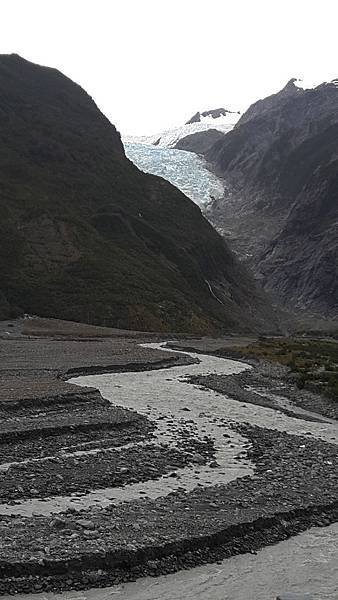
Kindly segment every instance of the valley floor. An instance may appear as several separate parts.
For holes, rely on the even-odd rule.
[[[261,362],[255,365],[214,355],[221,350],[230,353],[255,341],[250,339],[182,340],[174,344],[192,348],[187,355],[160,346],[158,338],[137,332],[115,332],[70,325],[36,320],[35,322],[3,325],[0,343],[1,362],[0,421],[0,594],[75,590],[111,586],[119,598],[122,584],[148,575],[157,576],[199,566],[206,578],[215,576],[215,566],[202,566],[234,557],[243,568],[257,558],[257,568],[263,569],[260,549],[317,526],[329,534],[322,554],[330,543],[331,524],[338,520],[338,430],[334,415],[302,404],[303,392],[284,379],[285,372]],[[334,599],[331,583],[312,581],[313,598]],[[163,597],[171,599],[181,597],[173,584],[172,592],[163,590]],[[243,574],[243,590],[233,591],[232,600],[242,600],[246,582]],[[271,549],[272,555],[286,561],[287,552]],[[276,595],[283,591],[277,581],[270,591]],[[140,598],[162,597],[145,593]]]
[[[338,524],[325,527],[315,528],[272,546],[267,547],[254,554],[245,554],[169,575],[156,577],[145,577],[134,582],[103,588],[96,588],[68,593],[59,594],[45,593],[31,595],[17,596],[18,600],[63,600],[70,597],[75,600],[183,600],[270,600],[276,598],[276,591],[281,598],[286,599],[301,600],[336,600],[338,575],[337,546]],[[282,594],[287,589],[288,595]]]

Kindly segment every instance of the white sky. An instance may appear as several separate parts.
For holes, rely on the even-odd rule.
[[[183,123],[195,112],[222,106],[243,111],[254,101],[278,90],[292,77],[301,77],[308,86],[338,76],[338,1],[332,0],[201,0],[0,0],[0,53],[16,52],[27,59],[59,69],[78,83],[92,96],[100,108],[124,134],[149,134]]]

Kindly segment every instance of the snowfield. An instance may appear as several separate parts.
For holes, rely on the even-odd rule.
[[[164,147],[169,148],[174,146],[181,139],[192,134],[210,129],[216,129],[222,132],[226,133],[232,129],[241,116],[237,113],[227,113],[226,115],[216,118],[201,116],[201,121],[195,123],[187,124],[150,136],[125,136],[122,138],[124,143],[134,143],[146,145],[154,145],[158,147]]]

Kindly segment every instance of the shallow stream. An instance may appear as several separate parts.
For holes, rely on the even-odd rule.
[[[250,367],[244,363],[188,352],[192,356],[200,360],[198,364],[144,372],[96,375],[72,379],[71,383],[98,388],[103,396],[115,404],[136,410],[155,422],[158,429],[156,434],[158,443],[179,444],[179,431],[182,426],[190,428],[191,435],[212,437],[216,446],[218,468],[196,465],[177,470],[181,478],[175,479],[165,476],[156,481],[127,485],[119,489],[113,488],[95,491],[81,497],[55,498],[45,501],[30,500],[7,508],[9,513],[28,514],[46,514],[72,508],[77,510],[94,504],[103,506],[112,503],[137,499],[142,494],[153,498],[166,495],[178,487],[190,490],[199,485],[212,486],[252,473],[253,465],[247,460],[237,460],[244,452],[247,440],[227,427],[232,422],[245,422],[298,435],[310,434],[315,438],[338,444],[338,426],[332,422],[311,422],[287,416],[273,409],[236,401],[211,390],[202,389],[185,381],[186,376],[196,375],[240,373]],[[155,579],[146,578],[123,586],[83,592],[69,592],[59,595],[64,600],[106,600],[110,598],[121,600],[260,600],[275,600],[279,592],[309,592],[314,600],[338,600],[338,555],[337,544],[338,524],[318,529],[314,529],[261,551],[256,555],[242,555],[228,559],[219,564],[206,565],[172,575]],[[44,594],[31,599],[52,598],[52,594]],[[164,349],[158,344],[146,344],[150,347]],[[224,430],[230,436],[224,438]]]

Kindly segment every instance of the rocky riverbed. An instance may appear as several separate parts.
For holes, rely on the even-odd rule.
[[[255,357],[262,349],[254,338],[243,338],[221,339],[202,338],[197,340],[180,340],[167,343],[168,348],[179,350],[185,350],[227,358],[240,360],[254,367],[234,377],[225,377],[216,375],[195,377],[191,382],[230,396],[241,401],[270,407],[295,417],[298,413],[302,419],[320,419],[320,415],[325,418],[338,420],[338,398],[322,394],[299,385],[300,372],[296,373],[290,367],[277,361],[278,353],[284,361],[289,349],[292,358],[291,349],[296,345],[297,341],[286,341],[283,350],[282,338],[266,338],[266,348],[272,348],[271,356],[275,359],[273,361]],[[331,354],[337,356],[337,343],[332,339],[325,344],[315,340],[311,340],[313,357],[310,353],[313,369],[324,378],[328,375],[332,376],[335,372],[325,372],[325,353],[321,358],[322,368],[316,362],[316,358],[320,355],[321,347],[330,348]],[[301,337],[298,341],[300,348],[298,358],[300,365],[306,354],[306,342]],[[334,368],[334,358],[329,368]]]
[[[289,416],[303,420],[323,422],[333,422],[338,416],[337,403],[322,398],[314,393],[297,389],[295,385],[287,379],[287,368],[262,361],[250,361],[253,368],[249,371],[230,376],[213,374],[209,375],[193,376],[187,379],[192,384],[201,386],[205,389],[213,390],[241,402],[274,409]]]
[[[337,546],[338,524],[330,526],[310,529],[306,532],[254,553],[243,554],[209,564],[158,577],[145,577],[134,582],[107,587],[71,592],[71,599],[76,600],[161,600],[239,600],[304,600],[336,600],[338,575]],[[18,600],[66,600],[70,593],[56,594],[44,592],[40,594],[17,596]]]
[[[71,367],[83,372],[118,369],[122,372],[77,377],[64,384],[65,371],[61,357],[56,355],[64,342],[47,340],[50,354],[45,352],[45,367],[52,356],[59,369],[47,369],[39,375],[54,382],[56,393],[48,393],[46,380],[43,394],[25,391],[23,399],[17,392],[1,401],[0,476],[1,486],[0,509],[0,593],[6,594],[77,589],[115,585],[147,575],[156,576],[217,561],[244,553],[255,553],[265,546],[284,540],[313,526],[327,527],[337,520],[338,495],[337,426],[333,420],[300,414],[278,407],[271,389],[266,387],[270,403],[253,403],[248,396],[238,396],[236,387],[229,396],[209,388],[198,378],[219,377],[233,382],[254,372],[249,365],[221,358],[192,354],[192,359],[159,350],[158,344],[137,345],[131,341],[118,343],[129,347],[128,358],[123,365],[123,351],[116,362],[112,340],[103,340],[111,346],[103,365],[80,356],[72,356]],[[15,373],[7,368],[5,380],[36,376],[27,370]],[[103,342],[73,342],[78,345]]]

